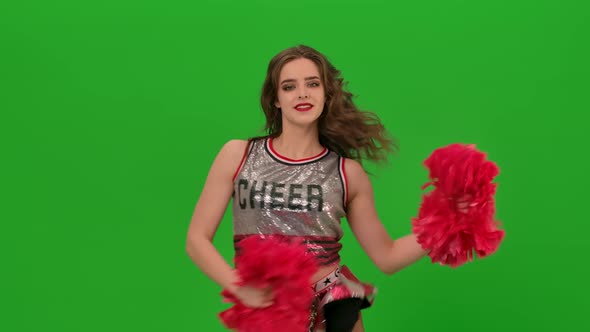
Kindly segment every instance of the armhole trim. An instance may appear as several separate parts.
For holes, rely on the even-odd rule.
[[[340,156],[339,159],[339,175],[343,190],[343,195],[342,199],[343,201],[343,205],[345,209],[347,208],[348,196],[348,181],[345,168],[345,158]]]
[[[247,144],[244,150],[242,158],[239,165],[236,170],[233,176],[232,181],[236,181],[235,180],[242,169],[251,150],[253,145],[251,140],[248,140]]]

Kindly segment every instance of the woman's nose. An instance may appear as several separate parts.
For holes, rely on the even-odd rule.
[[[298,97],[299,99],[303,99],[308,98],[309,95],[306,89],[304,88],[303,88],[299,91],[299,95]]]

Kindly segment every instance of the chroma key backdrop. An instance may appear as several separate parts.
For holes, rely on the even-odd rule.
[[[455,332],[590,331],[587,261],[589,224],[588,205],[589,60],[590,11],[587,2],[571,0],[426,1],[408,2],[378,0],[276,1],[145,1],[131,0],[57,1],[5,1],[0,4],[0,120],[2,149],[1,286],[2,309],[0,331],[83,332],[101,331],[208,332],[225,331],[217,315],[230,306],[222,302],[221,289],[195,266],[185,251],[187,229],[213,159],[226,141],[260,135],[265,121],[258,100],[268,61],[282,49],[299,44],[309,45],[326,54],[343,75],[358,107],[377,113],[401,146],[385,167],[367,163],[379,216],[392,238],[411,233],[411,218],[416,216],[428,174],[422,163],[436,148],[453,143],[472,143],[498,165],[496,215],[507,235],[495,254],[456,268],[432,264],[427,257],[395,275],[383,275],[371,262],[353,236],[345,220],[342,259],[360,278],[379,288],[373,307],[362,312],[366,332],[451,331]],[[234,257],[230,209],[220,223],[214,243],[228,263]]]

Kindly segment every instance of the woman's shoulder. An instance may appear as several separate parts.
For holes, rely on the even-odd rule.
[[[224,143],[221,149],[221,151],[225,152],[229,154],[232,154],[236,152],[240,152],[247,147],[250,141],[249,140],[241,139],[230,139]]]
[[[342,165],[345,178],[347,179],[347,183],[349,195],[349,199],[353,198],[360,192],[371,190],[371,184],[368,175],[363,166],[362,163],[357,160],[350,158],[343,158],[343,165]]]
[[[354,159],[346,157],[341,157],[342,159],[343,167],[348,177],[349,176],[358,177],[366,174],[364,168],[360,162]]]
[[[237,152],[241,154],[241,153],[245,151],[248,147],[256,142],[261,141],[265,139],[265,137],[252,137],[254,138],[242,139],[231,139],[225,142],[221,150],[229,154],[233,154]]]
[[[213,163],[212,168],[216,170],[216,174],[223,174],[224,177],[232,178],[235,174],[236,169],[238,169],[249,146],[249,140],[239,139],[229,139],[222,144]]]
[[[240,163],[244,155],[248,150],[251,141],[246,139],[230,139],[225,142],[222,146],[218,153],[218,158],[222,160],[226,160],[230,164]]]

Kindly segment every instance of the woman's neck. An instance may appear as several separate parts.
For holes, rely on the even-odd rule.
[[[303,159],[315,156],[321,153],[325,148],[320,143],[317,128],[288,128],[288,130],[284,130],[280,135],[272,140],[272,145],[274,150],[281,155],[294,160]]]

